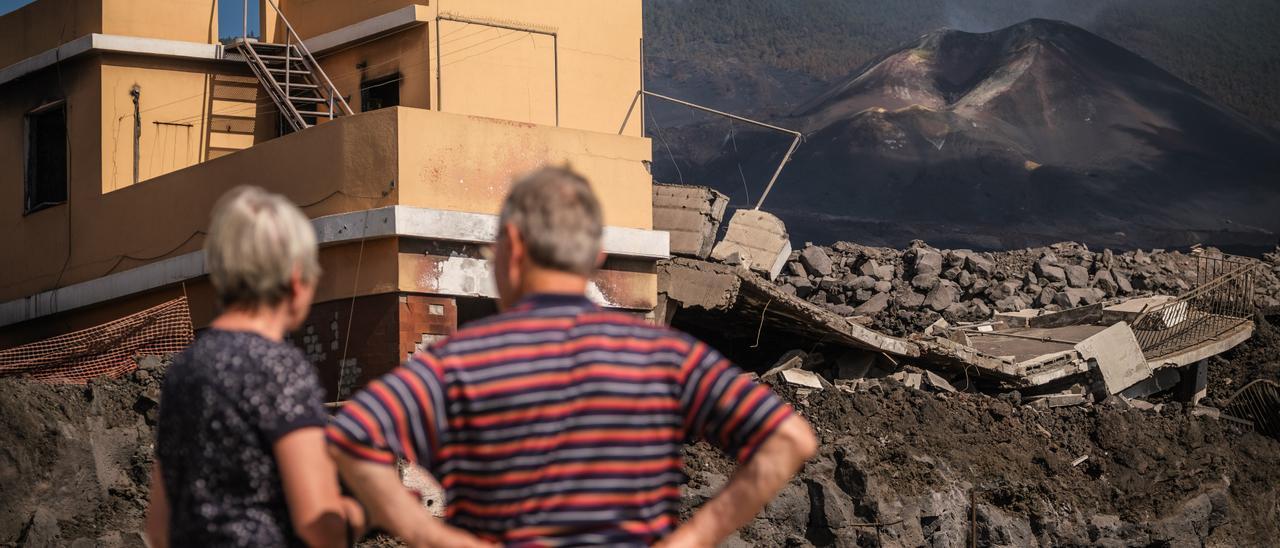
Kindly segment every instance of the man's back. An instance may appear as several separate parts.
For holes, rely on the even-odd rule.
[[[369,386],[342,410],[330,431],[330,440],[351,455],[386,463],[398,455],[426,466],[447,490],[449,522],[479,535],[511,544],[649,544],[673,531],[682,481],[681,444],[705,438],[743,462],[792,411],[767,389],[753,384],[717,352],[694,339],[622,314],[601,311],[581,296],[534,295],[509,312],[471,326]]]

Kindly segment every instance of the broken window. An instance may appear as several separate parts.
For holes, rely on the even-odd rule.
[[[361,87],[361,111],[365,112],[399,105],[399,89],[401,77],[398,73],[382,78],[364,82]]]
[[[68,201],[68,185],[66,108],[64,101],[43,106],[28,113],[26,117],[25,203],[24,212],[29,213]]]

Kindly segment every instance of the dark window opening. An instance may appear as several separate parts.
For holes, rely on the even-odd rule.
[[[399,105],[399,89],[401,77],[398,73],[393,75],[378,79],[364,82],[361,87],[361,111],[365,112]]]
[[[65,102],[38,109],[27,114],[26,119],[25,203],[24,213],[28,213],[66,202],[68,195],[67,125]]]

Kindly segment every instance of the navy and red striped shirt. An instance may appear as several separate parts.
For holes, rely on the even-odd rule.
[[[473,324],[369,385],[350,400],[327,429],[330,442],[355,457],[388,464],[401,457],[420,464],[442,483],[447,497],[446,521],[480,536],[509,545],[649,545],[675,529],[683,474],[681,452],[682,443],[706,439],[743,463],[793,410],[767,388],[753,382],[715,350],[689,336],[624,314],[602,311],[582,296],[535,295],[504,313]]]

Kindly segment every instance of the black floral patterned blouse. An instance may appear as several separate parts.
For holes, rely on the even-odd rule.
[[[302,427],[323,426],[326,422],[322,390],[313,367],[296,347],[251,333],[208,329],[186,350],[177,356],[168,370],[162,390],[156,449],[171,510],[170,533],[173,546],[302,546],[293,529],[273,451],[273,444],[286,434]]]

